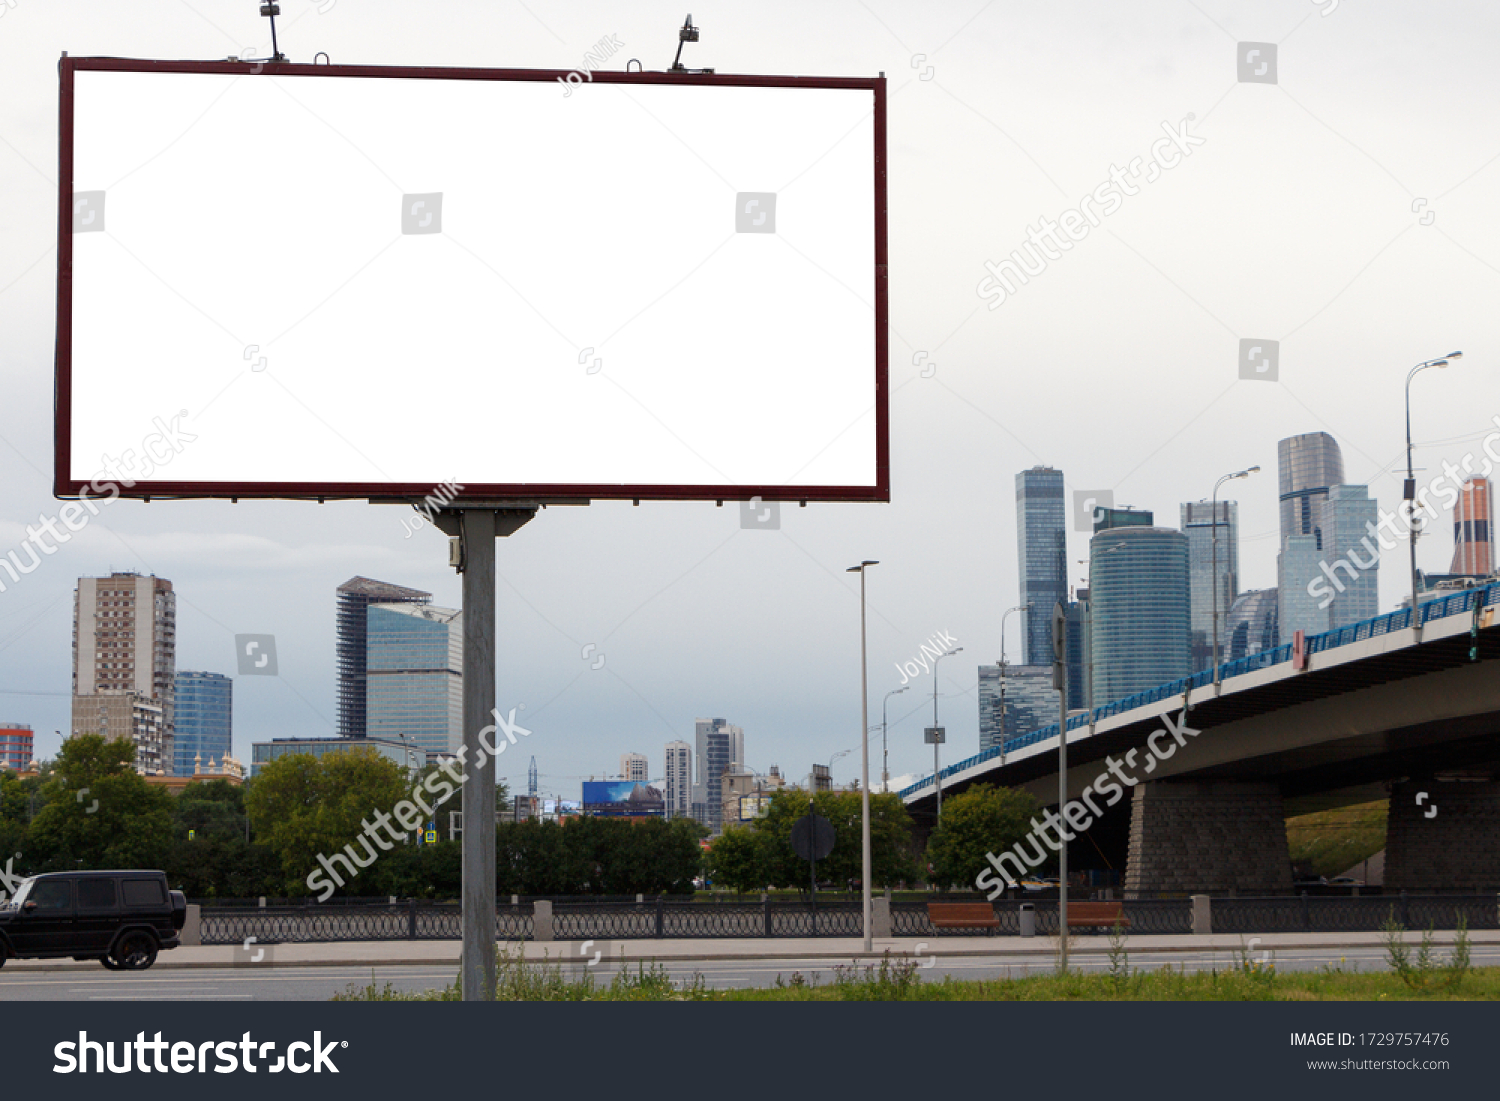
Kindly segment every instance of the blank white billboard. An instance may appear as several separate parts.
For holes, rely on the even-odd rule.
[[[462,496],[888,499],[885,384],[884,81],[601,74],[579,85],[552,73],[130,62],[66,58],[63,64],[58,376],[58,493],[71,496],[116,465],[133,495],[344,496],[422,495],[447,482]]]

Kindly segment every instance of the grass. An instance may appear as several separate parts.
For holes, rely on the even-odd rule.
[[[659,962],[639,963],[634,972],[624,968],[605,984],[589,973],[570,978],[559,961],[528,961],[507,949],[497,964],[498,1001],[725,1001],[1317,1001],[1500,1000],[1500,968],[1468,968],[1466,949],[1461,960],[1409,959],[1393,970],[1361,973],[1334,966],[1311,972],[1283,972],[1241,950],[1220,969],[1196,973],[1168,966],[1152,970],[1131,968],[1123,950],[1111,953],[1109,970],[985,980],[924,981],[916,961],[888,954],[876,964],[836,966],[829,982],[821,974],[778,976],[773,987],[710,991],[699,973],[689,980],[674,981]],[[373,979],[366,987],[351,985],[333,1001],[459,1001],[459,982],[440,990],[405,993],[388,984],[377,988]]]
[[[1287,819],[1286,824],[1290,858],[1295,865],[1308,868],[1312,874],[1331,877],[1339,875],[1381,851],[1386,843],[1387,801],[1380,801],[1309,813]]]

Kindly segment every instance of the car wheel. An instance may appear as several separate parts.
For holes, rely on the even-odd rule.
[[[149,934],[142,932],[132,932],[122,938],[113,954],[113,959],[119,970],[129,970],[136,971],[148,969],[155,962],[158,952],[156,942]]]
[[[108,970],[115,971],[122,970],[121,965],[112,960],[109,956],[104,956],[98,960],[104,968]]]

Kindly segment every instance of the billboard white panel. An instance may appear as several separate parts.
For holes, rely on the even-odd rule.
[[[463,486],[460,496],[887,499],[883,81],[595,74],[593,83],[560,85],[558,73],[167,63],[66,59],[63,65],[57,492],[74,494],[105,470],[130,495],[355,496],[425,494],[444,482]]]

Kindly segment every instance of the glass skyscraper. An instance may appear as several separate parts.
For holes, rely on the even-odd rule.
[[[1247,591],[1239,596],[1229,610],[1221,644],[1221,660],[1226,661],[1241,658],[1275,648],[1280,644],[1278,623],[1279,595],[1275,588]]]
[[[729,724],[722,718],[696,719],[696,747],[698,778],[694,788],[693,804],[701,808],[699,820],[716,833],[723,827],[722,805],[724,773],[731,764],[744,765],[744,737],[742,728]]]
[[[1188,537],[1179,531],[1153,527],[1121,527],[1095,534],[1090,543],[1090,599],[1092,606],[1093,701],[1095,707],[1188,674],[1191,670]]]
[[[1491,522],[1491,487],[1487,478],[1476,478],[1465,482],[1459,489],[1459,498],[1454,510],[1454,552],[1450,570],[1450,574],[1485,577],[1494,571],[1494,540]]]
[[[370,738],[399,742],[432,754],[456,752],[462,743],[462,612],[419,603],[372,604],[367,607],[367,727]]]
[[[1328,610],[1328,630],[1371,618],[1378,614],[1378,567],[1381,548],[1377,536],[1370,534],[1378,522],[1378,506],[1364,485],[1336,485],[1330,487],[1325,510],[1326,527],[1323,552],[1318,567],[1319,573],[1326,578],[1336,594]]]
[[[175,675],[176,729],[172,775],[193,776],[199,765],[206,772],[212,759],[219,766],[232,751],[232,680],[224,675],[211,672],[178,671]]]
[[[1004,720],[1002,725],[1000,669],[998,665],[978,666],[979,743],[981,751],[999,746],[1003,738],[1013,738],[1057,721],[1059,709],[1058,692],[1053,686],[1051,666],[1007,666],[1004,679]]]
[[[1099,507],[1094,510],[1093,527],[1094,533],[1118,527],[1131,526],[1154,527],[1154,514],[1149,510],[1143,510],[1126,507]]]
[[[358,575],[337,588],[337,687],[338,733],[342,737],[363,738],[367,732],[367,611],[368,605],[402,603],[425,604],[430,602],[431,594],[363,577]]]
[[[1180,505],[1181,529],[1188,538],[1189,552],[1192,662],[1195,671],[1212,668],[1215,585],[1213,577],[1215,557],[1218,565],[1217,596],[1217,615],[1220,632],[1220,661],[1224,660],[1225,647],[1223,640],[1227,614],[1237,595],[1238,560],[1237,502],[1221,501],[1217,503],[1217,554],[1214,550],[1215,521],[1213,501],[1186,502]]]
[[[1282,439],[1278,444],[1278,463],[1281,533],[1282,543],[1294,535],[1313,535],[1317,541],[1317,549],[1322,550],[1322,535],[1325,524],[1323,515],[1329,487],[1345,482],[1340,448],[1328,433],[1318,432]]]
[[[1052,660],[1051,637],[1051,619],[1054,605],[1067,600],[1066,535],[1067,514],[1062,471],[1039,465],[1016,475],[1016,492],[1018,559],[1020,576],[1020,605],[1031,604],[1031,608],[1023,608],[1023,659],[1025,665],[1050,665]]]

